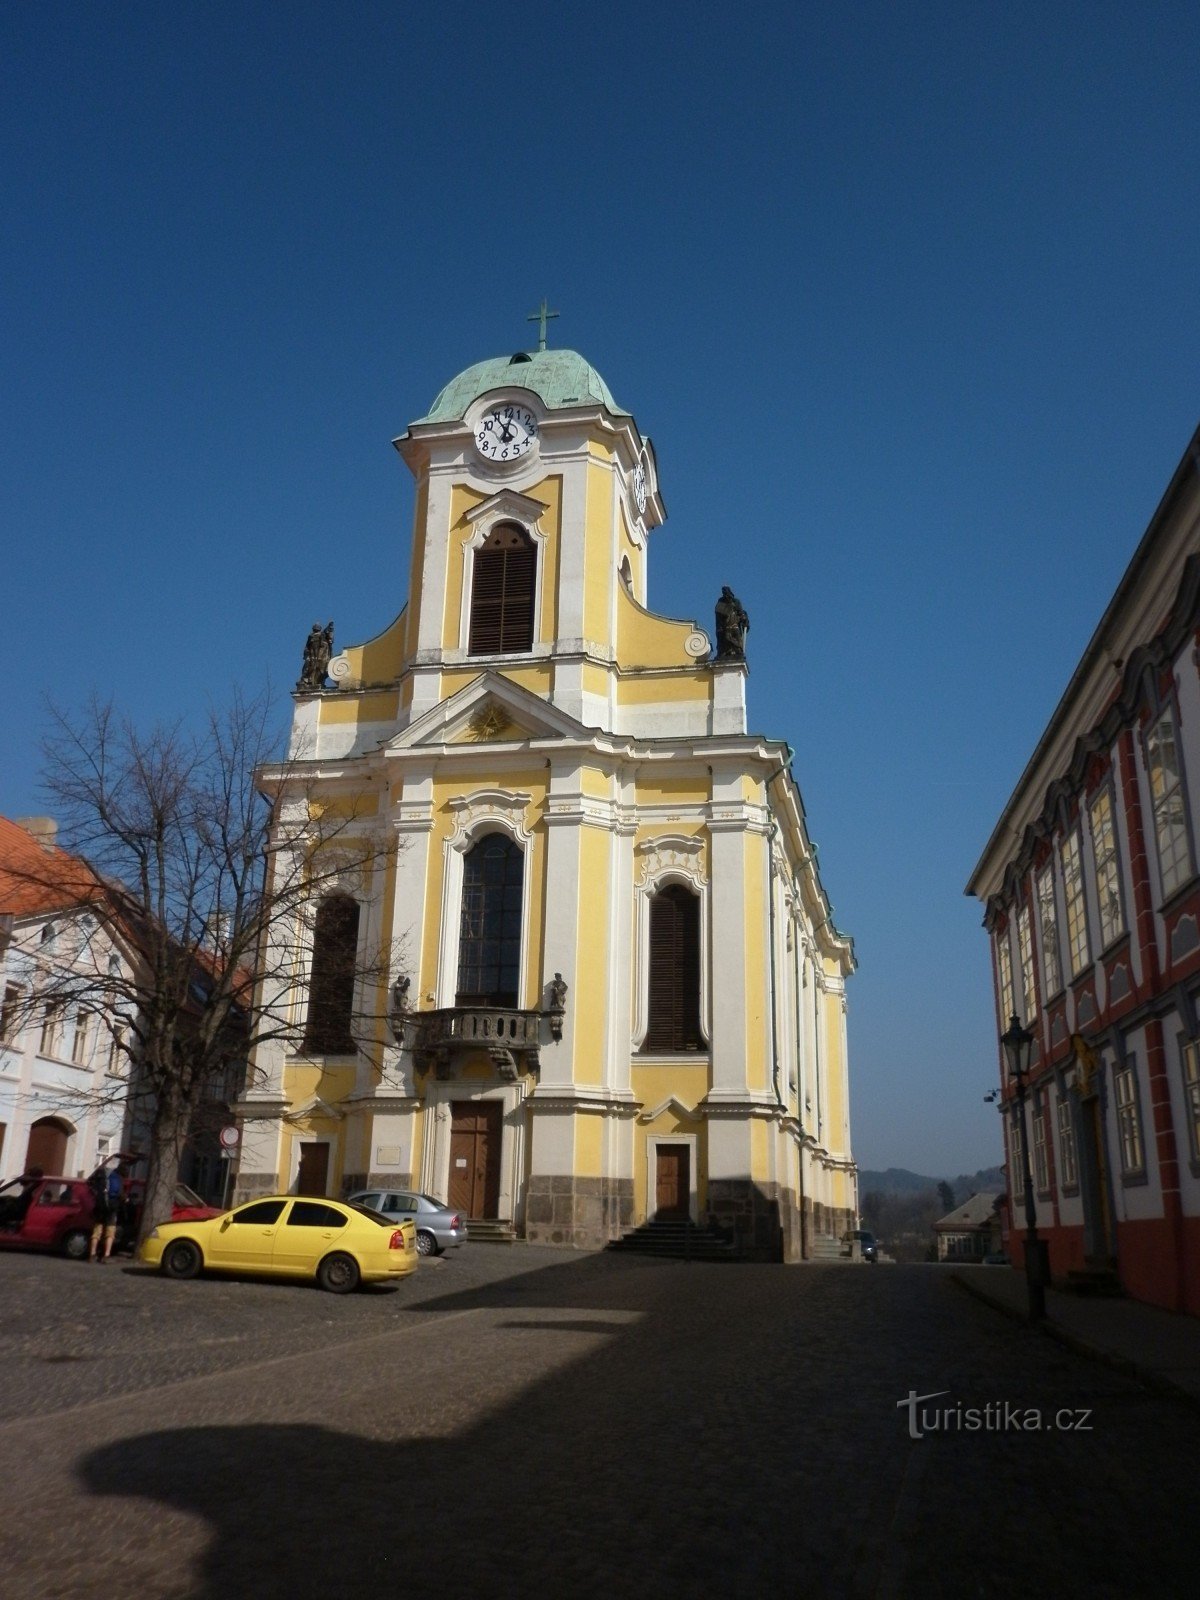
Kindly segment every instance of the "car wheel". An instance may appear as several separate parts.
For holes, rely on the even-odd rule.
[[[186,1240],[180,1240],[169,1245],[163,1255],[160,1269],[168,1276],[177,1279],[187,1279],[195,1277],[200,1270],[202,1263],[201,1252],[195,1244]]]
[[[81,1229],[74,1229],[67,1232],[61,1242],[61,1249],[68,1258],[75,1260],[85,1260],[89,1252],[90,1236],[89,1232]]]
[[[438,1253],[437,1243],[432,1233],[422,1230],[417,1232],[416,1239],[416,1247],[419,1254],[425,1256],[430,1256]]]
[[[325,1291],[338,1294],[352,1292],[358,1285],[360,1278],[359,1268],[353,1258],[343,1253],[335,1253],[325,1258],[320,1264],[317,1271],[317,1283]]]

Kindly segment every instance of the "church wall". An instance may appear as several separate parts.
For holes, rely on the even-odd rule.
[[[614,578],[613,543],[612,533],[614,480],[609,465],[590,464],[587,477],[587,503],[585,541],[584,605],[583,610],[584,638],[607,644],[610,637],[610,603]]]
[[[610,861],[613,837],[605,830],[584,826],[580,833],[580,891],[577,912],[579,957],[576,971],[577,999],[575,1016],[573,1074],[576,1084],[601,1085],[605,1076],[608,1011],[608,963],[611,958],[607,945],[610,905]],[[547,951],[547,963],[554,961],[554,952]]]

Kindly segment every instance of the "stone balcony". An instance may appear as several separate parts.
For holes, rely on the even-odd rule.
[[[543,1021],[548,1022],[551,1038],[561,1037],[562,1011],[541,1011],[482,1005],[467,1005],[404,1014],[403,1021],[404,1042],[412,1051],[417,1070],[433,1070],[439,1078],[453,1078],[464,1054],[483,1050],[489,1055],[500,1077],[513,1080],[524,1071],[539,1071]]]

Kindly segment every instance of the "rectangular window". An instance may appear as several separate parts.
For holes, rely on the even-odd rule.
[[[62,1000],[52,999],[45,1002],[39,1048],[39,1053],[44,1056],[53,1056],[57,1053],[61,1031],[62,1011]]]
[[[997,936],[997,955],[1000,989],[1001,1018],[1003,1026],[1006,1029],[1012,1016],[1015,1015],[1015,1001],[1013,983],[1013,970],[1007,930]]]
[[[1113,1079],[1117,1126],[1122,1172],[1126,1175],[1141,1173],[1144,1169],[1144,1156],[1134,1060],[1130,1056],[1124,1066],[1115,1070]]]
[[[1187,1119],[1191,1159],[1200,1161],[1200,1040],[1183,1044],[1182,1061],[1185,1097],[1185,1114]]]
[[[0,1043],[14,1043],[18,1032],[18,1017],[23,991],[19,985],[12,983],[7,983],[4,990],[3,1001],[0,1005]]]
[[[1146,735],[1146,753],[1155,833],[1163,896],[1168,897],[1192,875],[1191,855],[1186,822],[1183,785],[1173,718],[1169,711],[1163,714]]]
[[[1120,874],[1111,796],[1107,788],[1097,796],[1090,809],[1093,854],[1095,866],[1101,948],[1108,945],[1125,931],[1120,885]]]
[[[1042,968],[1045,996],[1055,995],[1063,986],[1061,964],[1058,941],[1057,911],[1055,897],[1053,865],[1048,864],[1037,880],[1038,911],[1041,934]]]
[[[91,1016],[86,1010],[80,1010],[76,1015],[71,1056],[72,1062],[78,1065],[85,1064],[88,1056]]]
[[[112,1076],[117,1077],[123,1076],[125,1071],[126,1057],[124,1047],[124,1030],[117,1029],[111,1037],[107,1068],[107,1073]]]
[[[1010,1162],[1009,1175],[1011,1192],[1014,1200],[1024,1199],[1025,1190],[1024,1179],[1024,1162],[1022,1152],[1021,1124],[1018,1115],[1014,1115],[1010,1123]]]
[[[1078,1173],[1073,1123],[1070,1101],[1065,1095],[1060,1095],[1057,1105],[1057,1120],[1059,1140],[1059,1166],[1062,1189],[1075,1189],[1078,1185]]]
[[[1074,832],[1060,844],[1060,857],[1063,876],[1068,948],[1071,976],[1076,977],[1089,963],[1090,957],[1078,832]]]
[[[1047,1192],[1050,1186],[1046,1134],[1046,1124],[1042,1103],[1035,1097],[1031,1105],[1034,1146],[1034,1179],[1036,1188],[1039,1193]]]
[[[1026,1027],[1031,1024],[1038,1011],[1036,996],[1031,910],[1026,904],[1021,910],[1018,917],[1018,945],[1021,966]]]

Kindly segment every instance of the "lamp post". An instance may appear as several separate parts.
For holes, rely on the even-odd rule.
[[[1015,1013],[1011,1018],[1008,1030],[1001,1037],[1020,1112],[1021,1151],[1026,1229],[1024,1253],[1029,1322],[1040,1322],[1045,1316],[1045,1285],[1048,1263],[1047,1245],[1037,1237],[1035,1204],[1030,1163],[1026,1103],[1030,1058],[1034,1034],[1022,1027]]]

